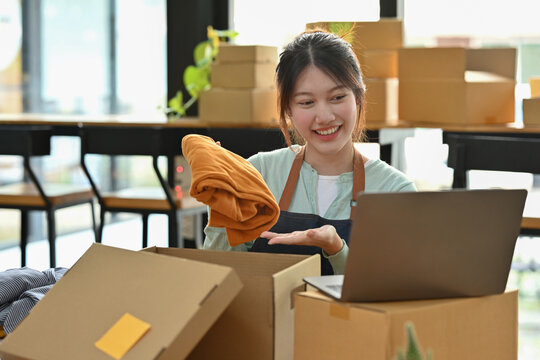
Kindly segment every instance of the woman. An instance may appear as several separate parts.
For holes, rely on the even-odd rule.
[[[224,229],[207,227],[204,248],[209,249],[304,254],[321,254],[323,274],[343,274],[348,251],[348,240],[351,227],[351,201],[359,191],[372,192],[416,191],[415,185],[405,175],[378,159],[369,159],[361,155],[352,143],[362,138],[365,107],[365,87],[358,61],[350,45],[338,36],[326,32],[317,31],[303,33],[284,48],[276,70],[279,99],[280,127],[289,147],[256,154],[248,159],[261,174],[280,205],[280,218],[270,231],[264,232],[254,241],[233,247],[229,246]],[[289,133],[291,129],[296,145],[292,145]]]

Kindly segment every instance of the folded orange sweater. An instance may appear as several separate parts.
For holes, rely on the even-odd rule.
[[[229,245],[234,246],[256,239],[264,231],[269,230],[277,221],[281,210],[261,175],[253,165],[240,156],[216,144],[214,140],[209,137],[193,134],[189,134],[182,139],[182,151],[191,168],[192,174],[192,182],[189,194],[210,207],[209,226],[226,228]]]

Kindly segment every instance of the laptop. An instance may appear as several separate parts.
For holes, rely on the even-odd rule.
[[[304,281],[336,299],[349,302],[369,302],[480,296],[502,293],[506,287],[516,242],[519,232],[527,191],[522,189],[486,189],[482,190],[457,190],[414,192],[376,193],[359,193],[354,213],[349,245],[349,252],[344,275],[305,277]]]

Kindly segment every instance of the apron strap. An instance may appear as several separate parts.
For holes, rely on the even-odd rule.
[[[287,211],[293,196],[299,176],[301,167],[304,159],[305,150],[305,146],[302,146],[295,158],[291,167],[285,187],[279,202],[280,211]],[[353,163],[353,187],[351,203],[351,211],[350,218],[352,219],[354,208],[352,205],[356,200],[358,193],[365,190],[365,179],[364,158],[355,146],[354,148]]]
[[[279,202],[279,206],[281,211],[287,211],[291,202],[300,172],[301,167],[303,162],[305,150],[305,146],[302,146],[300,150],[297,154],[295,158],[291,167],[285,187]]]
[[[351,209],[350,218],[352,221],[355,206],[352,204],[356,205],[356,199],[359,192],[363,192],[365,189],[365,177],[364,158],[356,147],[354,147],[355,151],[353,157],[353,187],[351,205]]]

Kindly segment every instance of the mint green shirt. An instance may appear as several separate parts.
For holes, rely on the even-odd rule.
[[[247,159],[261,174],[278,203],[284,189],[292,164],[296,155],[290,148],[283,148],[268,152],[261,152]],[[377,159],[368,162],[365,167],[365,192],[384,192],[417,191],[414,183],[401,172],[381,160]],[[318,214],[317,203],[317,190],[318,174],[308,163],[303,162],[297,184],[288,211],[298,213]],[[338,179],[338,194],[322,217],[333,220],[350,219],[353,179],[353,172],[348,172],[340,175]],[[228,243],[225,229],[206,226],[205,231],[206,236],[203,249],[242,251],[247,251],[253,246],[253,241],[232,247]],[[333,268],[335,274],[343,274],[349,248],[345,242],[340,252],[330,256],[323,253],[329,260]]]

